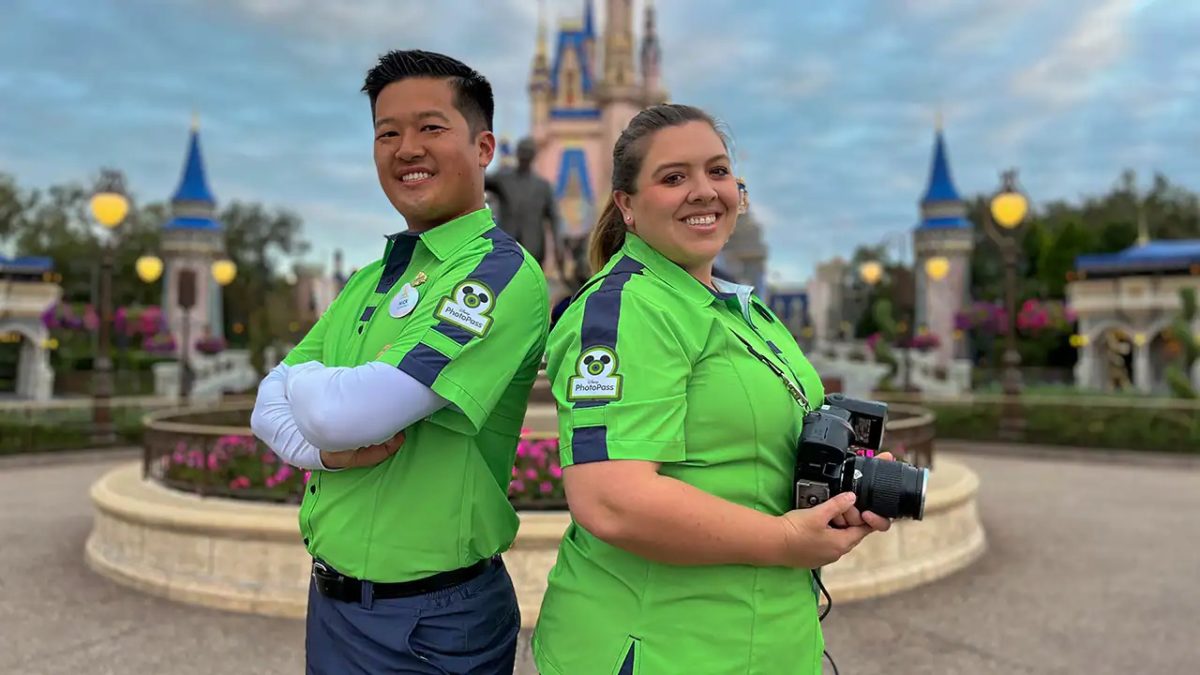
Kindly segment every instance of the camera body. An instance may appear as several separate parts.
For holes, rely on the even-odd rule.
[[[856,448],[878,452],[882,446],[888,412],[887,403],[856,399],[836,393],[826,396],[824,406],[804,416],[794,475],[794,508],[812,508],[843,492],[852,491],[857,495],[856,508],[890,518],[903,517],[922,519],[929,469],[919,469],[897,461],[887,461],[857,455]]]

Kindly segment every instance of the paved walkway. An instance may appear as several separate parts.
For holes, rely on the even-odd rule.
[[[991,455],[964,458],[982,477],[980,505],[990,542],[989,553],[972,567],[934,585],[879,600],[835,606],[826,623],[827,641],[843,675],[885,672],[903,674],[1139,673],[1170,674],[1192,672],[1200,657],[1200,640],[1195,639],[1196,611],[1200,604],[1200,467],[1148,467],[1114,462],[1094,463]],[[302,623],[209,611],[141,595],[92,574],[82,562],[82,547],[92,523],[87,486],[112,463],[96,460],[53,465],[0,466],[0,674],[184,675],[216,673],[291,674],[303,672]]]

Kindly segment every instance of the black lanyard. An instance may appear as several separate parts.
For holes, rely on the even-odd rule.
[[[791,395],[801,407],[806,414],[811,411],[809,402],[803,389],[803,385],[797,380],[794,384],[779,367],[767,357],[755,350],[748,341],[731,329],[730,332],[741,341],[752,355],[768,366],[783,383]]]

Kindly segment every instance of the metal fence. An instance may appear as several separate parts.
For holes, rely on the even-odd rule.
[[[143,456],[144,475],[172,488],[201,495],[284,503],[299,503],[309,473],[281,462],[267,446],[253,436],[249,423],[252,401],[234,401],[213,406],[166,410],[149,414],[144,417]]]

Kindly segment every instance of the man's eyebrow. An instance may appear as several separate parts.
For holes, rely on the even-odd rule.
[[[448,123],[451,120],[443,113],[436,110],[428,110],[415,113],[412,117],[417,120],[424,119],[432,117],[437,118]],[[396,118],[390,117],[384,117],[376,120],[374,127],[377,128],[385,124],[397,124]]]
[[[656,174],[670,168],[676,168],[687,167],[689,163],[683,162],[671,162],[660,165],[654,169],[653,173]],[[722,153],[712,157],[704,163],[707,164],[722,160],[728,161],[728,154]]]

